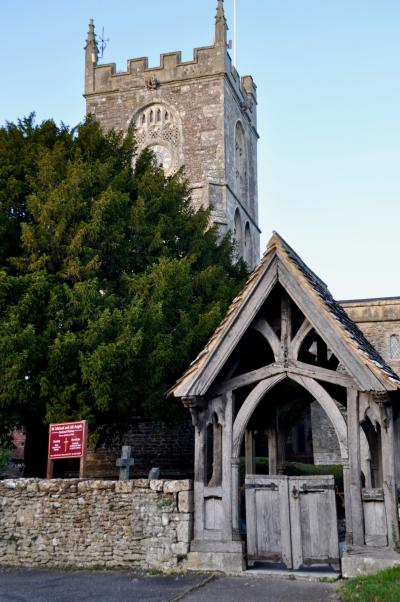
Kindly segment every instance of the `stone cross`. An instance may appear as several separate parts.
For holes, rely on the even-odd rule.
[[[131,456],[131,446],[122,446],[121,458],[117,459],[116,466],[120,468],[119,475],[119,480],[129,480],[130,467],[134,467],[134,460]]]

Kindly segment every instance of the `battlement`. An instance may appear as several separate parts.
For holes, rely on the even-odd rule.
[[[256,103],[256,87],[251,76],[240,77],[226,49],[215,45],[195,48],[193,52],[193,59],[189,61],[182,61],[182,51],[167,52],[160,55],[160,62],[158,66],[149,66],[149,61],[147,57],[143,57],[128,59],[126,71],[117,71],[116,63],[100,64],[94,64],[92,73],[93,81],[85,82],[85,95],[125,90],[128,88],[145,86],[154,89],[163,84],[226,74],[229,78],[234,89],[243,102],[247,96],[252,97]]]
[[[193,61],[182,61],[182,53],[178,51],[160,54],[160,64],[156,66],[149,66],[149,62],[147,57],[134,58],[127,60],[127,71],[117,71],[115,63],[94,65],[94,92],[107,92],[130,86],[146,85],[151,79],[153,87],[176,80],[198,78],[202,76],[219,74],[223,69],[223,58],[215,47],[204,47],[194,49]]]

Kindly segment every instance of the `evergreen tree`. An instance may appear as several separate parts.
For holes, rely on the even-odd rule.
[[[232,263],[232,242],[228,236],[219,242],[215,228],[208,228],[209,212],[192,210],[187,183],[181,173],[166,178],[150,151],[143,152],[132,170],[132,157],[135,151],[134,135],[113,132],[103,133],[97,123],[89,118],[74,130],[47,121],[36,127],[32,116],[15,124],[8,124],[0,130],[0,432],[5,437],[12,427],[24,427],[27,432],[27,458],[38,459],[37,440],[45,443],[48,422],[88,419],[92,433],[117,424],[127,425],[132,416],[171,419],[180,411],[179,405],[165,399],[165,393],[203,346],[243,283],[247,271],[243,263]],[[43,457],[40,470],[32,465],[27,468],[31,474],[39,474],[44,468]]]

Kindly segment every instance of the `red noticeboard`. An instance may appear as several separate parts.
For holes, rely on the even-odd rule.
[[[83,420],[79,422],[75,422],[55,424],[50,424],[49,429],[49,438],[48,459],[55,459],[78,458],[82,457],[84,452],[85,436],[85,424]]]
[[[87,423],[87,422],[87,421],[52,424],[49,425],[48,461],[47,474],[47,478],[52,478],[53,472],[53,461],[61,459],[80,458],[80,476],[84,478],[86,470]]]

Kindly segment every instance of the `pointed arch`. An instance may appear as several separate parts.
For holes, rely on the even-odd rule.
[[[244,127],[241,121],[237,121],[235,128],[235,182],[236,194],[242,203],[247,204],[248,199],[247,188],[248,190],[247,181],[247,161],[246,138]]]
[[[270,346],[273,352],[275,361],[278,361],[280,358],[280,341],[272,328],[264,318],[258,318],[253,325],[253,329],[257,331],[266,339]]]
[[[292,359],[297,360],[299,351],[302,344],[305,338],[313,328],[312,324],[305,318],[299,329],[296,334],[292,340],[289,350],[290,356]]]
[[[342,459],[348,459],[347,430],[346,421],[332,398],[327,392],[319,383],[308,377],[301,376],[291,372],[289,377],[285,371],[259,382],[246,398],[238,413],[233,426],[233,442],[232,457],[236,458],[239,456],[241,443],[247,425],[254,411],[267,392],[284,379],[289,378],[294,381],[308,391],[321,406],[330,420],[335,430],[338,440]]]
[[[242,223],[239,209],[237,207],[234,216],[234,237],[237,244],[237,250],[238,258],[243,256],[243,240]]]
[[[280,382],[286,378],[286,373],[281,373],[263,380],[258,383],[250,393],[241,407],[234,422],[233,429],[233,440],[232,457],[235,458],[239,456],[241,442],[248,422],[257,406],[267,392]]]
[[[252,240],[249,222],[247,221],[245,226],[244,243],[244,259],[248,267],[252,267],[253,263],[253,249]]]

